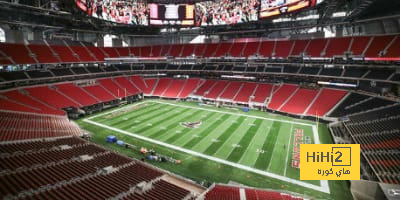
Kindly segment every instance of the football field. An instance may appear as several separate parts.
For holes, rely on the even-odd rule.
[[[239,109],[217,108],[213,106],[203,106],[193,103],[184,103],[172,101],[148,100],[91,116],[80,122],[114,134],[120,139],[131,138],[145,142],[155,147],[161,146],[173,155],[178,152],[183,165],[199,158],[220,165],[227,165],[240,170],[253,173],[262,177],[274,179],[323,193],[330,194],[330,189],[327,181],[299,181],[300,171],[293,162],[296,150],[295,146],[300,143],[321,143],[315,123],[297,120],[289,120],[278,115],[265,115],[261,112],[251,111],[247,113]]]

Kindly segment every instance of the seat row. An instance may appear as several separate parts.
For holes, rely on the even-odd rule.
[[[220,57],[224,56],[241,57],[257,56],[271,58],[280,58],[297,57],[303,55],[311,57],[318,57],[329,58],[341,56],[347,53],[357,57],[364,57],[368,60],[381,60],[379,59],[399,60],[400,54],[395,47],[400,46],[400,39],[398,35],[383,35],[381,36],[358,36],[338,38],[313,39],[301,40],[265,40],[261,38],[249,41],[241,40],[222,43],[200,44],[188,44],[162,45],[139,47],[100,47],[88,46],[82,43],[75,43],[70,45],[66,42],[52,45],[44,44],[10,44],[4,43],[0,44],[0,49],[3,53],[0,59],[0,64],[10,64],[63,63],[96,62],[103,62],[105,58],[126,57],[132,56],[141,57],[158,57],[165,56],[182,57],[195,56],[207,58],[212,57]]]

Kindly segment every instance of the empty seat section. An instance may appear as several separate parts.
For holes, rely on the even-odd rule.
[[[334,89],[324,88],[316,99],[313,104],[309,109],[306,114],[311,115],[319,116],[323,116],[335,106],[347,93],[346,91],[342,90],[338,90]]]
[[[140,57],[141,54],[140,53],[141,48],[139,47],[129,47],[130,51],[130,56]]]
[[[160,78],[157,85],[156,86],[153,93],[153,96],[163,96],[163,95],[165,91],[170,85],[172,81],[172,79],[170,78]]]
[[[298,73],[300,74],[304,74],[317,75],[321,69],[320,67],[304,67],[306,66],[302,67]]]
[[[365,75],[368,70],[367,69],[357,68],[346,68],[344,73],[343,76],[346,77],[361,77]]]
[[[343,38],[333,38],[329,39],[329,43],[326,50],[324,58],[325,57],[330,57],[339,56],[343,56],[346,51],[348,51],[350,43],[352,39],[351,37],[345,37]]]
[[[15,80],[28,79],[28,78],[24,72],[25,71],[13,71],[11,72],[0,72],[0,77],[4,79],[6,81],[11,81]]]
[[[112,67],[117,69],[119,71],[131,71],[131,67],[130,64],[121,64],[117,65],[113,65]]]
[[[205,196],[205,200],[220,200],[218,199],[225,200],[240,200],[241,198],[240,191],[239,193],[239,188],[235,187],[219,185],[217,185],[207,192]]]
[[[102,102],[106,102],[111,101],[117,98],[112,95],[112,94],[105,90],[102,86],[98,85],[90,85],[92,86],[88,86],[82,87],[82,88],[89,93],[94,96]]]
[[[229,52],[227,52],[231,49],[232,43],[222,43],[218,46],[220,47],[216,50],[214,57],[219,57],[228,55]]]
[[[29,152],[22,154],[13,155],[5,157],[0,158],[1,163],[0,166],[0,170],[4,170],[8,169],[10,170],[14,170],[20,167],[29,166],[37,164],[44,164],[60,160],[66,159],[70,159],[74,157],[87,154],[88,155],[92,155],[106,151],[105,150],[92,144],[87,144],[85,145],[80,145],[73,148],[63,149],[62,150],[58,149],[53,149],[45,151],[37,151]]]
[[[291,50],[294,44],[294,42],[292,41],[276,41],[276,44],[274,57],[285,58],[289,57],[290,53]]]
[[[139,94],[141,91],[134,85],[130,82],[128,78],[124,77],[117,77],[113,79],[115,80],[114,81],[120,85],[122,89],[126,90],[128,95],[132,95]]]
[[[151,56],[153,57],[155,57],[166,56],[161,54],[162,48],[164,48],[164,46],[160,45],[156,45],[158,46],[152,46],[151,49]]]
[[[327,42],[327,40],[325,39],[314,39],[312,40],[311,40],[306,50],[308,56],[315,57],[321,57],[321,53],[322,54]]]
[[[365,53],[365,57],[375,58],[380,57],[383,55],[383,52],[381,51],[385,50],[385,49],[393,39],[395,37],[392,35],[390,36],[376,36],[374,37],[372,42],[371,43],[368,47],[367,51]]]
[[[123,57],[127,57],[130,56],[129,48],[125,47],[115,47],[115,50],[118,52],[119,56]]]
[[[228,84],[230,82],[223,80],[219,80],[209,91],[208,93],[203,96],[206,98],[211,99],[215,99],[220,96],[220,95],[224,90]]]
[[[205,44],[196,44],[195,47],[194,51],[194,55],[198,57],[202,57],[205,55],[203,55],[205,50],[206,50],[207,45]]]
[[[194,94],[198,96],[203,96],[215,85],[217,81],[212,79],[209,79],[207,80],[196,90]]]
[[[245,57],[254,56],[254,55],[259,53],[258,50],[260,43],[261,42],[248,42],[244,50],[243,49],[242,57]]]
[[[283,106],[280,110],[280,111],[290,113],[299,114],[303,114],[307,108],[314,99],[318,92],[317,90],[305,89],[301,88],[296,91],[296,92]]]
[[[147,87],[147,86],[142,77],[140,76],[131,76],[129,77],[132,82],[140,91],[144,91]]]
[[[179,95],[179,98],[185,98],[187,97],[195,91],[199,86],[199,84],[201,80],[197,78],[189,78],[191,79],[187,79],[185,84]]]
[[[160,49],[159,57],[160,56],[169,56],[170,54],[170,50],[171,50],[173,46],[171,45],[162,45]],[[157,55],[156,53],[155,56]]]
[[[147,192],[141,194],[137,193],[132,193],[125,198],[123,199],[168,199],[172,200],[177,199],[175,200],[181,199],[185,199],[186,196],[191,193],[189,191],[172,184],[162,180],[155,182],[152,189],[147,191]]]
[[[59,57],[62,62],[80,62],[80,60],[77,60],[79,59],[75,57],[75,55],[67,46],[53,45],[54,46],[50,46],[50,47]]]
[[[195,45],[189,44],[185,44],[183,47],[182,51],[181,52],[181,57],[185,57],[192,56],[194,52],[194,49]]]
[[[89,71],[91,73],[102,73],[105,71],[100,67],[93,67],[87,66],[89,67],[85,67],[87,71]]]
[[[41,45],[31,44],[27,46],[31,51],[31,52],[35,54],[37,60],[41,63],[57,63],[59,62],[57,58],[55,57],[53,53],[47,45]]]
[[[0,48],[0,64],[6,65],[11,64],[12,64],[14,63],[10,60],[13,59],[9,56],[7,55],[3,55],[6,53],[2,52],[4,53],[1,53],[2,51]]]
[[[92,57],[86,48],[82,46],[70,46],[72,50],[76,53],[82,62],[93,62],[97,61],[96,59]]]
[[[329,116],[332,117],[340,117],[346,115],[346,111],[345,111],[347,107],[358,103],[365,100],[369,98],[370,96],[362,94],[351,92],[335,109],[331,112]]]
[[[151,46],[147,46],[145,47],[141,47],[141,57],[150,57],[150,55],[152,50]]]
[[[56,76],[70,76],[74,75],[70,69],[71,68],[55,68],[53,69],[48,69]]]
[[[0,98],[0,110],[16,111],[21,112],[26,112],[39,113],[43,113],[40,109],[32,107],[29,107],[19,103],[11,100],[9,99],[4,98]]]
[[[272,54],[274,49],[275,41],[264,41],[262,42],[261,42],[258,54],[261,56],[266,57],[272,57]]]
[[[0,132],[3,134],[0,134],[0,141],[8,141],[21,140],[41,138],[50,137],[56,137],[77,135],[82,135],[80,128],[76,124],[69,121],[67,117],[56,116],[42,115],[27,113],[11,113],[2,111],[4,112],[0,112]]]
[[[45,190],[40,192],[41,193],[36,194],[36,198],[41,199],[46,199],[47,195],[46,193],[51,193],[56,199],[60,199],[65,195],[69,195],[73,197],[64,197],[63,199],[79,198],[90,199],[105,199],[116,196],[120,194],[129,190],[131,186],[134,186],[142,182],[150,182],[163,174],[150,168],[144,166],[140,164],[129,164],[129,165],[122,167],[115,171],[111,173],[106,173],[95,176],[90,176],[73,184],[65,184],[59,187],[55,187],[49,190]]]
[[[77,102],[79,102],[82,106],[86,106],[93,105],[99,103],[94,97],[90,95],[81,88],[72,83],[66,83],[62,84],[55,85],[59,90],[59,91],[73,99]]]
[[[17,152],[29,152],[36,151],[42,149],[50,149],[54,147],[58,147],[62,145],[67,145],[71,146],[78,145],[86,143],[86,141],[77,137],[66,137],[62,138],[48,138],[45,140],[16,141],[8,143],[4,143],[0,145],[0,152],[9,153],[11,154]],[[52,116],[38,116],[38,119],[27,119],[35,122],[34,123],[46,121],[54,121],[63,119]],[[28,114],[14,114],[6,116],[7,120],[9,120],[12,118],[16,120],[23,119],[22,121],[25,123],[27,118],[33,116]],[[44,124],[48,122],[42,123]]]
[[[29,76],[29,77],[33,79],[38,78],[54,77],[53,76],[53,74],[52,74],[48,71],[31,70],[30,70],[26,71],[25,71]]]
[[[2,176],[1,182],[6,181],[12,179],[16,179],[20,182],[25,182],[29,184],[16,184],[13,192],[7,190],[6,194],[17,195],[19,192],[30,189],[34,189],[35,190],[41,187],[49,184],[52,185],[64,180],[68,180],[86,175],[90,175],[91,173],[95,173],[97,170],[105,167],[112,166],[116,167],[130,162],[131,161],[127,158],[113,154],[101,154],[96,156],[92,159],[86,160],[79,162],[78,161],[61,163],[47,167],[40,167],[21,172],[18,172],[14,174],[9,174]],[[51,178],[47,179],[43,179],[42,176],[50,176]]]
[[[297,85],[285,84],[283,84],[277,91],[273,93],[272,98],[270,101],[269,105],[268,103],[268,108],[275,110],[277,110],[295,91],[298,87]]]
[[[75,73],[73,74],[88,74],[89,72],[83,67],[73,67],[69,69],[73,72]]]
[[[291,53],[291,57],[292,56],[296,57],[301,55],[301,54],[305,52],[305,48],[306,48],[309,42],[309,40],[294,40],[295,44]]]
[[[47,105],[42,103],[37,100],[33,99],[29,96],[24,94],[17,90],[13,90],[2,93],[2,95],[3,95],[10,99],[12,99],[27,106],[39,109],[41,110],[41,113],[52,114],[60,115],[64,115],[65,114],[63,111],[57,110]],[[21,91],[24,92],[25,94],[25,91]]]
[[[248,44],[244,42],[237,42],[233,43],[233,44],[231,48],[229,53],[228,51],[229,55],[230,55],[234,57],[241,57],[245,47]]]
[[[98,82],[107,90],[116,97],[121,98],[125,97],[125,90],[120,87],[110,78],[105,78],[107,79],[99,79]]]
[[[179,44],[177,45],[173,45],[171,48],[170,52],[170,56],[176,57],[180,57],[182,50],[184,45]]]
[[[178,96],[184,87],[187,81],[188,80],[177,79],[173,79],[169,85],[166,89],[163,95],[162,96],[169,98],[178,98]]]
[[[252,96],[255,91],[256,86],[257,88],[257,83],[248,82],[244,82],[243,85],[237,95],[234,100],[236,102],[248,103],[250,101],[250,97]]]
[[[99,48],[92,46],[87,46],[87,47],[96,58],[99,61],[104,61],[104,59],[106,56]]]
[[[0,50],[8,56],[11,57],[14,62],[20,64],[34,64],[36,63],[34,59],[31,56],[24,44],[14,44],[0,43]]]
[[[37,86],[39,87],[27,88],[23,89],[25,90],[32,96],[58,109],[66,108],[69,107],[74,107],[79,108],[80,106],[79,104],[72,100],[64,96],[54,89],[50,89],[49,86]]]
[[[147,78],[149,79],[144,79],[145,82],[147,87],[143,90],[143,93],[147,95],[152,95],[156,85],[159,80],[160,79],[154,78]]]
[[[332,76],[341,76],[342,72],[343,74],[343,69],[341,68],[322,68],[321,73],[320,71],[319,75]]]
[[[352,53],[352,55],[359,56],[361,56],[366,48],[368,44],[370,41],[371,37],[369,36],[361,36],[357,37],[353,37],[353,41],[351,45],[350,50]]]
[[[220,44],[216,43],[212,43],[208,44],[205,44],[206,48],[205,47],[204,55],[199,55],[205,58],[210,57],[214,57],[214,55],[216,51]],[[197,56],[197,53],[196,54]]]
[[[369,71],[369,73],[363,78],[370,79],[374,79],[387,80],[394,72],[395,74],[395,70],[388,69],[376,70],[373,69]]]
[[[400,56],[400,51],[398,50],[400,45],[400,37],[398,34],[397,37],[393,43],[389,46],[386,52],[383,56],[383,57],[390,58],[397,58],[397,60]]]
[[[389,79],[392,81],[400,82],[400,73],[396,73]]]
[[[243,82],[240,82],[233,81],[229,82],[227,87],[226,88],[219,97],[219,98],[232,100],[234,99],[241,88],[243,84]]]
[[[108,57],[113,58],[120,57],[118,53],[115,48],[111,47],[106,47],[102,48],[102,50],[106,51],[104,52],[108,54]]]
[[[395,102],[391,100],[385,99],[378,97],[370,97],[364,101],[354,105],[347,107],[346,112],[350,114],[352,114],[362,112],[369,110],[386,106],[394,104]]]
[[[280,200],[290,200],[293,199],[289,196],[285,198],[281,196],[281,194],[277,192],[272,192],[260,190],[251,189],[247,189],[245,190],[246,198],[248,200],[254,200],[263,199]]]
[[[257,86],[255,91],[253,95],[255,97],[250,101],[257,103],[259,103],[264,104],[267,98],[271,95],[272,88],[273,84],[259,83]]]

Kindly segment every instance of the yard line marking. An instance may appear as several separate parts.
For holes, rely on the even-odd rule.
[[[239,163],[241,163],[245,156],[243,156],[247,154],[246,153],[250,150],[253,145],[253,143],[257,141],[258,140],[253,139],[249,144],[247,149],[245,151],[242,156],[238,162]],[[257,132],[256,135],[253,137],[257,136],[257,134],[262,134],[264,133],[262,132],[258,133]],[[262,146],[263,144],[262,143],[260,149],[264,150],[262,148]],[[269,132],[269,127],[267,127],[267,129]],[[257,158],[256,158],[254,162],[257,160]],[[267,133],[266,138],[268,134],[268,133],[267,131]],[[256,163],[253,163],[253,164],[254,165]]]
[[[139,135],[126,131],[95,122],[88,119],[84,119],[83,121],[94,125],[114,131],[140,139],[149,142],[166,147],[172,149],[186,153],[206,159],[217,162],[237,168],[262,175],[277,179],[294,184],[311,189],[329,194],[330,190],[328,186],[324,185],[325,187],[318,186],[308,183],[293,179],[282,176],[268,172],[252,168],[251,167],[235,163],[222,159],[210,156],[197,152],[177,146],[169,144],[156,140]]]
[[[293,128],[293,124],[291,124],[290,134],[289,141],[287,149],[288,149],[286,152],[286,158],[285,163],[284,176],[286,176],[286,173],[288,161],[288,156],[290,151],[289,150],[291,146],[290,144],[291,142]]]

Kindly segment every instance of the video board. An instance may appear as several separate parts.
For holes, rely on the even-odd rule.
[[[148,10],[147,6],[146,1],[142,0],[129,1],[119,0],[75,0],[76,6],[85,12],[90,16],[101,19],[118,23],[126,24],[141,25],[148,25]]]
[[[149,4],[150,14],[150,25],[174,25],[189,26],[193,26],[194,24],[194,4],[159,4],[151,3],[153,4]]]
[[[258,19],[259,0],[239,0],[235,1],[227,0],[216,0],[212,1],[207,1],[196,3],[195,14],[196,14],[195,21],[195,25],[198,26],[226,25],[233,24],[243,23],[253,21],[257,21]]]
[[[301,10],[310,7],[315,6],[316,0],[261,0],[260,5],[259,17],[260,19],[267,18],[280,15],[282,14],[289,13]]]

